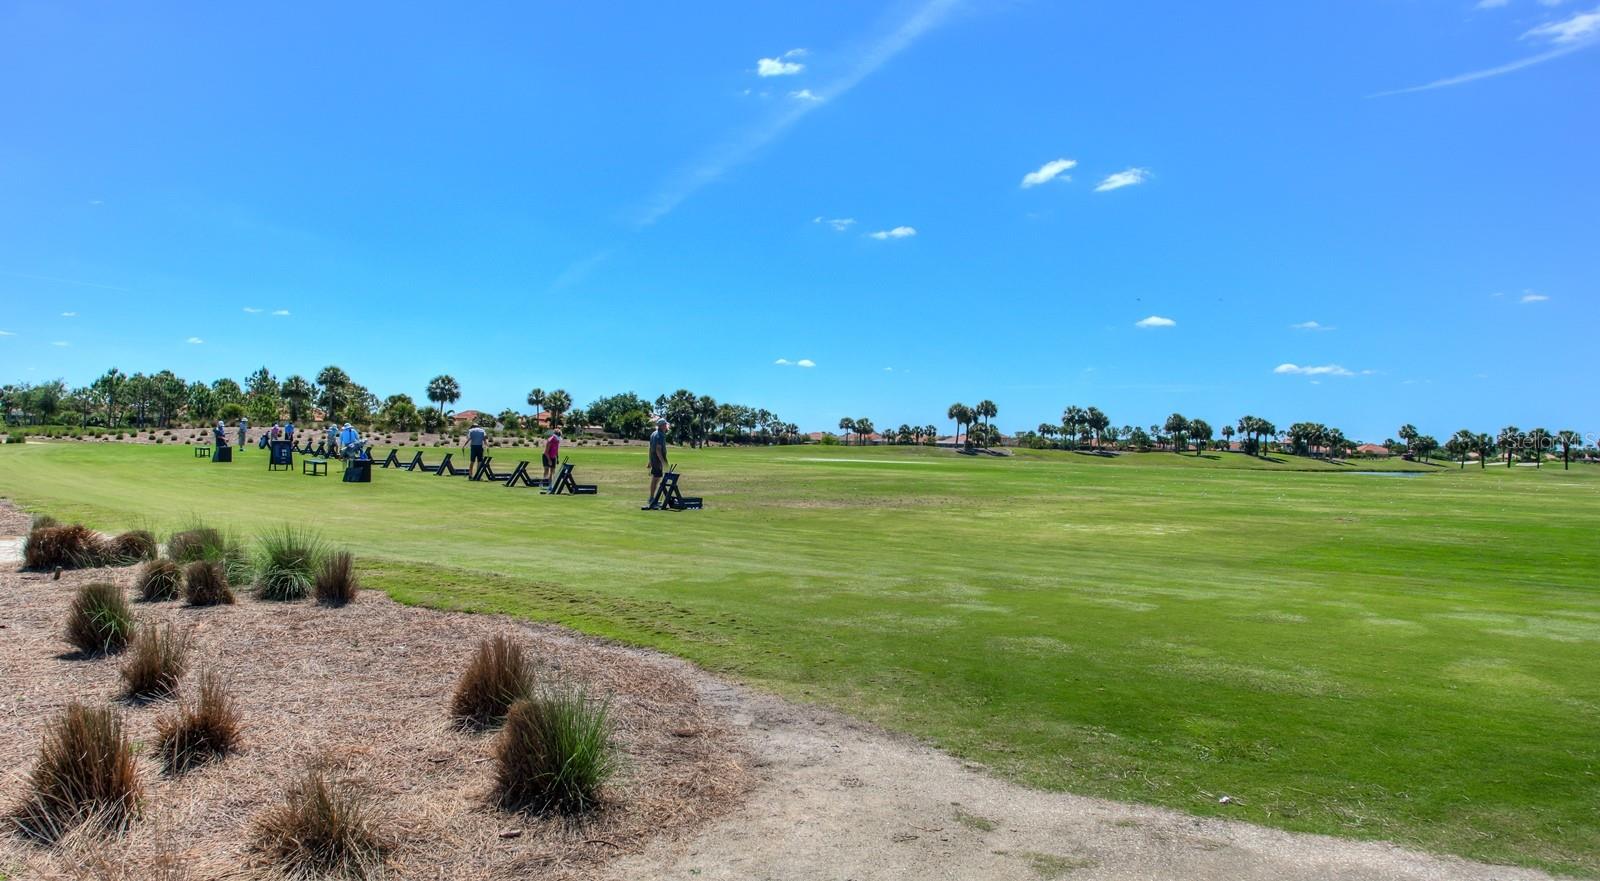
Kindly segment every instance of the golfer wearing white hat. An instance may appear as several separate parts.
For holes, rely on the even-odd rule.
[[[668,421],[664,418],[657,418],[656,429],[649,437],[649,469],[651,476],[651,483],[648,508],[658,507],[655,501],[658,488],[662,477],[667,467],[667,439]]]

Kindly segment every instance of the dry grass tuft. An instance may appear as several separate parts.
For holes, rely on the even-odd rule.
[[[119,534],[105,543],[105,561],[112,565],[129,565],[142,561],[154,559],[158,554],[159,546],[155,536],[147,530],[133,530]]]
[[[197,560],[188,564],[184,569],[185,599],[192,606],[233,605],[237,600],[229,586],[227,575],[221,563],[208,560]]]
[[[278,864],[285,874],[295,878],[328,876],[359,879],[382,873],[384,853],[390,846],[378,829],[376,799],[362,786],[347,780],[331,780],[325,771],[314,767],[285,790],[282,800],[255,820],[256,846]]]
[[[54,569],[58,566],[65,569],[97,567],[102,564],[106,556],[106,544],[99,534],[81,525],[43,526],[31,530],[24,543],[24,564],[26,568],[38,570]]]
[[[169,559],[162,558],[148,561],[140,568],[135,581],[135,589],[142,600],[149,602],[178,599],[182,592],[183,584],[182,571],[176,563]]]
[[[200,560],[219,560],[228,543],[221,532],[211,527],[196,526],[170,535],[167,544],[167,556],[179,563],[188,563]]]
[[[189,635],[170,624],[146,624],[140,627],[132,643],[132,649],[120,672],[129,697],[148,699],[168,696],[176,690],[178,682],[187,668],[189,644]]]
[[[70,829],[88,821],[104,829],[124,829],[139,807],[140,787],[131,747],[119,716],[108,706],[88,707],[74,702],[51,722],[40,749],[39,759],[31,777],[29,794],[12,821],[25,835],[52,842]]]
[[[347,550],[329,554],[324,560],[318,572],[315,583],[315,597],[320,604],[331,606],[343,606],[353,601],[360,589],[359,580],[354,571],[353,564],[353,557]]]
[[[535,679],[534,667],[521,645],[503,634],[480,640],[472,659],[459,680],[452,699],[451,713],[463,726],[484,729],[498,724],[504,719],[514,703],[533,694]]]
[[[612,743],[612,725],[608,702],[591,702],[582,688],[561,686],[516,702],[511,708],[495,750],[497,795],[501,806],[513,810],[570,814],[586,812],[600,805],[600,789],[617,770],[618,758]]]
[[[239,713],[225,680],[214,670],[201,675],[196,698],[193,703],[187,703],[174,713],[157,719],[157,738],[155,752],[170,773],[182,773],[194,767],[220,758],[237,749],[241,736],[241,725]]]
[[[106,582],[94,582],[81,586],[68,610],[65,639],[85,654],[107,654],[121,651],[127,644],[134,627],[132,612],[120,587]]]

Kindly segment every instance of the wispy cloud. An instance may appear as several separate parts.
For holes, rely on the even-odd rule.
[[[288,316],[291,314],[289,309],[278,309],[270,313],[274,316]]]
[[[792,99],[800,101],[819,102],[823,100],[822,97],[812,92],[809,88],[789,92],[788,96]]]
[[[868,234],[869,237],[880,241],[913,237],[917,235],[917,231],[914,227],[901,225],[891,229],[876,231]]]
[[[0,330],[0,337],[8,337],[17,335],[13,332],[4,330]]]
[[[189,344],[196,345],[204,344],[204,340],[198,337],[192,336],[185,341]]]
[[[830,226],[836,232],[845,232],[857,222],[854,218],[826,218],[820,216],[813,218],[813,223],[822,224],[824,223]]]
[[[808,359],[801,359],[796,362],[796,366],[803,368],[812,368],[816,366],[812,360]]]
[[[1527,292],[1520,298],[1519,302],[1524,304],[1544,302],[1550,299],[1547,295],[1540,294],[1532,292]]]
[[[1038,169],[1028,173],[1022,178],[1020,186],[1025,189],[1047,183],[1058,178],[1064,181],[1070,181],[1070,176],[1061,177],[1062,173],[1071,170],[1078,164],[1076,160],[1060,158],[1047,162]]]
[[[1421,92],[1459,85],[1508,74],[1550,61],[1600,44],[1600,7],[1590,12],[1576,14],[1568,18],[1536,27],[1525,32],[1521,38],[1544,41],[1556,47],[1543,52],[1498,66],[1439,79],[1421,85],[1379,92],[1367,97],[1378,98]]]
[[[1338,364],[1332,364],[1317,366],[1303,366],[1290,363],[1283,363],[1274,368],[1273,373],[1281,375],[1328,376],[1350,377],[1358,374]]]
[[[773,363],[777,366],[789,366],[792,362],[785,358],[777,358]]]
[[[1123,171],[1109,175],[1100,182],[1095,188],[1095,192],[1105,192],[1144,183],[1148,179],[1149,173],[1147,169],[1139,168],[1130,168]]]
[[[596,252],[570,264],[551,282],[550,289],[554,291],[560,291],[581,283],[585,280],[600,266],[611,257],[613,250],[608,248]]]
[[[68,318],[72,318],[77,317],[79,313],[75,311],[65,311],[60,313],[61,317]]]
[[[252,307],[243,307],[243,312],[251,314],[258,314],[264,311],[263,309]]]
[[[1578,13],[1566,19],[1549,23],[1530,29],[1522,35],[1523,39],[1541,39],[1559,45],[1567,45],[1589,41],[1600,35],[1600,6],[1590,12]]]
[[[70,343],[66,341],[53,341],[51,344],[52,346],[65,348],[70,346]]]
[[[1311,320],[1294,324],[1290,326],[1292,329],[1310,331],[1331,331],[1336,329],[1335,327],[1322,324],[1315,320]]]
[[[1136,327],[1148,329],[1153,328],[1163,328],[1174,327],[1177,323],[1175,320],[1165,317],[1153,315],[1135,322]]]
[[[662,218],[701,188],[719,179],[731,168],[749,160],[756,152],[782,135],[815,109],[835,102],[930,31],[944,22],[960,0],[927,0],[882,35],[841,54],[840,73],[819,87],[818,93],[829,97],[829,101],[785,101],[774,115],[751,127],[741,130],[671,177],[659,188],[635,219],[639,225],[648,225]],[[797,63],[780,59],[781,63]]]

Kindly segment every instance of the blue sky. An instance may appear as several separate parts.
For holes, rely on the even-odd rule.
[[[1175,410],[1219,424],[1250,412],[1279,422],[1319,420],[1379,440],[1408,420],[1437,435],[1510,423],[1594,431],[1600,179],[1600,11],[1591,0],[1430,0],[1212,5],[922,0],[902,3],[474,4],[450,11],[393,4],[84,4],[10,1],[0,7],[0,380],[86,382],[109,366],[212,379],[267,365],[281,376],[337,363],[379,394],[420,393],[430,375],[452,372],[465,388],[459,408],[520,407],[529,387],[567,388],[579,402],[629,388],[649,397],[681,387],[771,409],[809,429],[833,426],[841,415],[942,425],[949,402],[995,399],[1006,431],[1056,420],[1065,404],[1098,405],[1117,423],[1148,425]]]

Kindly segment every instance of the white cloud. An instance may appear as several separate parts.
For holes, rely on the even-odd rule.
[[[809,89],[800,89],[800,90],[788,92],[788,96],[793,99],[801,101],[818,102],[823,101],[822,97],[814,93]]]
[[[1035,171],[1029,172],[1022,178],[1021,185],[1024,189],[1047,183],[1058,178],[1063,172],[1073,169],[1078,164],[1076,160],[1060,158],[1047,162]],[[1070,176],[1060,179],[1064,181],[1070,181]]]
[[[69,347],[70,343],[66,341],[55,341],[50,344],[56,347]]]
[[[2,330],[0,330],[0,336],[14,336],[17,335],[13,332]]]
[[[1336,327],[1321,324],[1315,320],[1311,320],[1294,324],[1290,326],[1292,329],[1312,331],[1333,331]]]
[[[796,366],[803,368],[814,368],[816,363],[809,359],[801,359],[796,362]]]
[[[1600,6],[1590,12],[1578,13],[1564,20],[1548,23],[1531,29],[1522,35],[1523,39],[1533,38],[1546,40],[1557,45],[1569,45],[1587,42],[1600,35]]]
[[[1141,328],[1164,328],[1176,326],[1176,321],[1165,317],[1153,315],[1135,322],[1135,326]]]
[[[787,52],[784,57],[774,58],[762,58],[758,60],[756,72],[761,77],[785,76],[798,74],[804,70],[805,65],[798,62],[784,60],[785,57],[789,57]]]
[[[1148,179],[1149,173],[1147,169],[1139,168],[1130,168],[1123,171],[1109,175],[1095,188],[1095,192],[1105,192],[1129,186],[1141,184]]]
[[[885,32],[861,43],[858,49],[838,57],[835,67],[841,73],[819,86],[817,93],[828,96],[828,102],[804,101],[783,102],[771,116],[749,127],[738,130],[665,180],[635,215],[635,222],[642,227],[659,220],[703,187],[718,180],[730,169],[747,161],[764,147],[776,140],[823,103],[835,102],[930,31],[942,24],[959,4],[960,0],[926,0]]]
[[[204,340],[198,337],[191,336],[185,341],[189,344],[198,345],[204,343]]]
[[[914,227],[908,226],[898,226],[891,229],[873,232],[868,234],[871,238],[882,241],[884,240],[908,238],[917,235],[917,231]]]
[[[1346,377],[1358,375],[1356,373],[1336,364],[1317,366],[1302,366],[1291,363],[1283,363],[1274,368],[1273,373],[1282,375],[1325,376],[1323,375]],[[1371,371],[1363,371],[1365,375]]]
[[[67,311],[60,313],[61,317],[68,318],[73,318],[78,316],[78,313],[75,311]]]
[[[796,48],[786,51],[783,55],[784,58],[802,58],[807,56],[810,52],[805,48]]]
[[[1426,91],[1458,85],[1499,76],[1557,59],[1577,51],[1600,45],[1600,7],[1590,12],[1578,13],[1566,19],[1541,25],[1525,32],[1521,38],[1543,41],[1554,47],[1542,53],[1493,67],[1435,80],[1421,85],[1376,93],[1367,97],[1376,98]]]
[[[287,309],[278,309],[270,313],[274,316],[288,316],[292,313]]]
[[[819,216],[813,219],[813,223],[821,224],[825,223],[831,227],[835,232],[844,232],[857,222],[852,218],[826,218]]]
[[[1487,9],[1500,8],[1508,5],[1509,0],[1479,0],[1475,7],[1479,9]]]
[[[1545,302],[1549,300],[1548,296],[1531,292],[1527,292],[1521,297],[1519,302],[1526,304],[1531,303]]]
[[[777,358],[773,363],[778,366],[789,366],[792,362],[785,358]]]
[[[259,308],[251,307],[244,307],[243,310],[245,313],[254,314],[260,314],[263,310]]]
[[[88,204],[92,206],[99,206],[104,204],[103,200],[93,199],[89,200]]]

